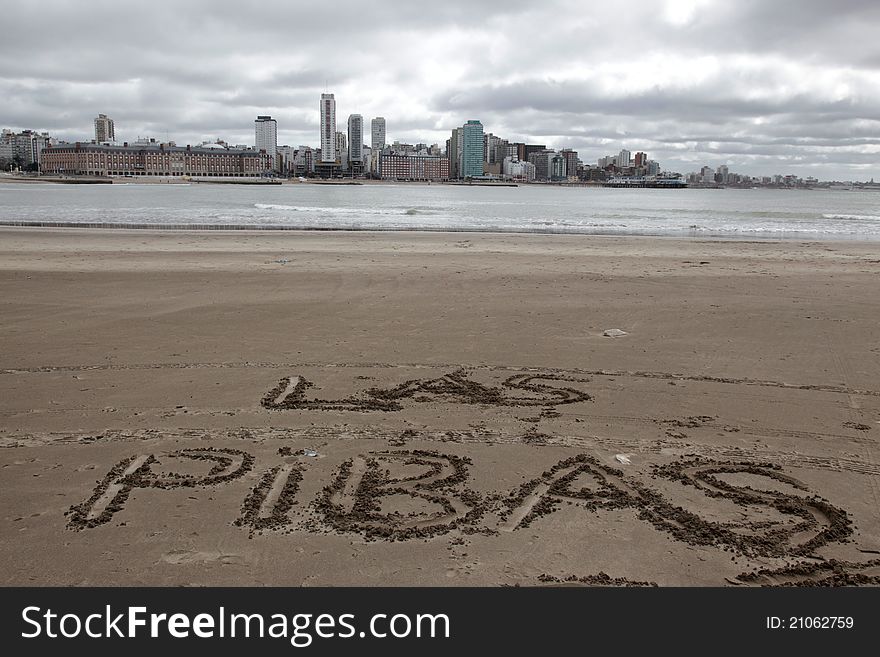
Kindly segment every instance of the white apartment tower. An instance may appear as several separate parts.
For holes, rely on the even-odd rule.
[[[349,163],[359,163],[363,162],[363,117],[359,114],[351,114],[348,119],[348,131]]]
[[[94,119],[95,135],[95,141],[98,143],[115,143],[115,133],[113,120],[104,114],[99,114],[97,118]]]
[[[277,152],[277,122],[270,116],[261,115],[256,117],[255,124],[255,147],[256,151],[265,150],[274,164]]]
[[[378,152],[385,147],[386,139],[386,122],[384,117],[376,117],[371,120],[371,148],[374,153]]]
[[[320,109],[321,147],[321,163],[332,163],[336,162],[336,107],[334,94],[321,94]]]

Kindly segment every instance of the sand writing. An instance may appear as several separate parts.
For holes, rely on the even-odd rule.
[[[275,410],[317,410],[372,411],[398,411],[403,409],[402,400],[408,400],[415,402],[441,401],[464,404],[507,407],[550,406],[590,401],[592,397],[586,392],[560,384],[566,382],[584,383],[589,381],[556,374],[516,374],[505,379],[500,386],[490,386],[471,380],[465,370],[460,369],[435,379],[413,379],[389,388],[370,388],[352,396],[338,399],[306,399],[306,390],[315,385],[302,376],[283,377],[261,400],[262,406]]]
[[[288,514],[292,507],[298,503],[295,497],[299,489],[299,484],[302,479],[302,468],[296,464],[287,463],[271,468],[265,472],[260,481],[252,490],[243,503],[240,517],[233,523],[238,526],[248,527],[253,531],[279,529],[288,525],[290,521]]]
[[[368,456],[351,459],[342,464],[332,483],[325,487],[315,505],[325,522],[338,532],[359,532],[369,539],[403,540],[430,537],[473,524],[479,520],[483,512],[480,495],[461,486],[467,479],[468,458],[422,450],[402,450],[390,452],[372,452]]]
[[[561,461],[537,478],[523,484],[502,502],[503,530],[510,531],[526,528],[541,517],[557,510],[563,502],[576,503],[588,510],[632,508],[637,510],[639,519],[687,544],[712,546],[749,556],[771,557],[805,555],[828,543],[845,541],[852,533],[851,523],[845,511],[814,495],[809,495],[805,485],[780,471],[776,465],[699,460],[682,461],[654,468],[654,475],[697,488],[708,497],[723,498],[747,512],[750,508],[775,511],[774,520],[749,520],[733,523],[711,521],[672,503],[658,491],[587,455],[577,455]],[[718,478],[722,475],[748,474],[759,481],[784,484],[806,494],[801,495],[775,490],[759,490],[749,485],[734,485]]]
[[[299,508],[298,530],[360,534],[368,540],[400,541],[430,538],[452,532],[494,534],[524,530],[565,505],[578,507],[588,514],[631,509],[641,521],[679,541],[696,546],[709,546],[751,557],[807,557],[826,544],[847,542],[854,529],[846,512],[814,494],[804,484],[772,464],[688,458],[654,468],[650,476],[671,486],[683,485],[739,509],[736,521],[711,520],[673,503],[665,493],[586,454],[578,454],[562,460],[512,491],[482,495],[468,487],[470,458],[435,451],[399,449],[367,452],[342,462],[316,498],[306,506],[295,500],[306,469],[301,462],[288,462],[268,468],[246,496],[234,525],[256,532],[292,530],[294,509]],[[160,455],[135,455],[116,463],[84,502],[69,508],[68,528],[79,530],[103,526],[122,510],[135,489],[162,490],[232,483],[252,469],[255,458],[243,450],[203,448],[182,450]],[[211,465],[207,473],[165,472],[161,467],[176,460],[181,471],[185,463]]]
[[[168,453],[160,459],[153,455],[138,455],[127,458],[114,465],[105,477],[99,481],[91,496],[80,504],[72,506],[67,512],[69,528],[78,530],[96,527],[110,522],[115,515],[123,509],[132,492],[136,489],[170,489],[174,488],[212,486],[225,483],[238,478],[251,470],[254,460],[253,456],[242,450],[209,448],[187,449]],[[175,459],[212,463],[209,472],[199,475],[182,472],[157,472],[156,468],[161,467],[163,463]]]
[[[783,586],[787,587],[800,586],[880,586],[880,559],[857,563],[833,559],[808,562],[803,562],[777,569],[762,569],[738,575],[734,584],[740,583],[764,586]]]

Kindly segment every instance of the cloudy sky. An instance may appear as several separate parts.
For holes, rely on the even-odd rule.
[[[624,148],[646,151],[668,169],[687,172],[706,164],[751,174],[792,173],[828,179],[880,178],[880,0],[668,0],[605,2],[558,0],[348,2],[247,1],[3,0],[0,48],[0,127],[38,129],[68,140],[93,138],[92,120],[100,111],[114,118],[118,141],[150,136],[189,144],[219,138],[253,145],[253,120],[258,113],[277,118],[280,143],[318,145],[318,102],[321,91],[335,92],[340,130],[349,113],[386,116],[389,140],[444,142],[453,127],[476,117],[488,132],[513,140],[575,148],[586,163]]]

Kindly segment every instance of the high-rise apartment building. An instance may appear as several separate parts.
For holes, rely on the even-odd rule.
[[[579,159],[577,152],[570,149],[562,149],[559,153],[565,160],[566,175],[571,176],[577,175]]]
[[[386,143],[386,121],[384,117],[376,117],[371,120],[371,148],[374,153],[379,151],[385,147]]]
[[[636,152],[634,160],[634,166],[639,167],[644,166],[647,161],[647,157],[646,153],[642,152]]]
[[[0,134],[0,158],[3,162],[1,166],[5,167],[15,165],[28,168],[34,165],[40,166],[42,152],[50,144],[50,138],[48,132],[38,133],[32,130],[24,130],[18,134],[11,130],[5,129]]]
[[[97,118],[94,119],[95,137],[95,141],[98,143],[115,143],[115,133],[113,120],[104,114],[99,114]]]
[[[546,145],[528,144],[522,144],[521,152],[518,152],[518,156],[520,160],[525,161],[531,161],[530,158],[531,154],[546,151]]]
[[[452,130],[451,137],[447,142],[447,156],[449,160],[449,169],[451,178],[457,179],[462,177],[462,165],[461,167],[463,144],[463,128],[459,127]]]
[[[277,123],[271,116],[261,115],[255,119],[255,150],[265,150],[270,157],[271,161],[275,162],[277,151]]]
[[[484,151],[483,126],[479,120],[469,120],[463,127],[462,169],[461,176],[465,178],[478,177],[483,176],[484,172]]]
[[[627,150],[622,149],[617,157],[616,167],[623,169],[631,166],[631,152]]]
[[[352,164],[359,164],[363,162],[363,117],[359,114],[351,114],[348,119],[348,134],[349,162]]]
[[[321,151],[321,163],[332,163],[336,162],[336,153],[337,149],[336,140],[336,106],[334,94],[321,94],[320,109]]]

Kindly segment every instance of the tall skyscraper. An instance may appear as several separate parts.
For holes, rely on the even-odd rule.
[[[321,143],[321,163],[332,163],[336,162],[336,106],[334,94],[321,94],[320,109]]]
[[[348,119],[348,131],[349,163],[363,163],[363,117],[359,114],[351,114]]]
[[[462,167],[461,176],[466,178],[483,176],[484,151],[483,126],[479,120],[469,120],[463,127],[463,138]]]
[[[385,147],[386,141],[386,122],[384,117],[376,117],[371,120],[371,148],[374,153]]]
[[[631,152],[625,149],[622,149],[617,157],[616,167],[620,168],[626,168],[631,166]]]
[[[271,116],[261,115],[255,119],[255,150],[265,150],[274,164],[277,152],[277,123]]]
[[[449,161],[449,169],[451,178],[457,179],[462,177],[461,163],[463,142],[463,128],[459,127],[452,130],[451,137],[447,144],[447,154]]]
[[[95,141],[99,143],[111,143],[115,142],[115,133],[113,120],[104,114],[99,114],[97,118],[94,119],[95,135]]]
[[[571,176],[577,175],[579,158],[577,152],[570,149],[562,149],[559,153],[565,160],[566,175]]]

